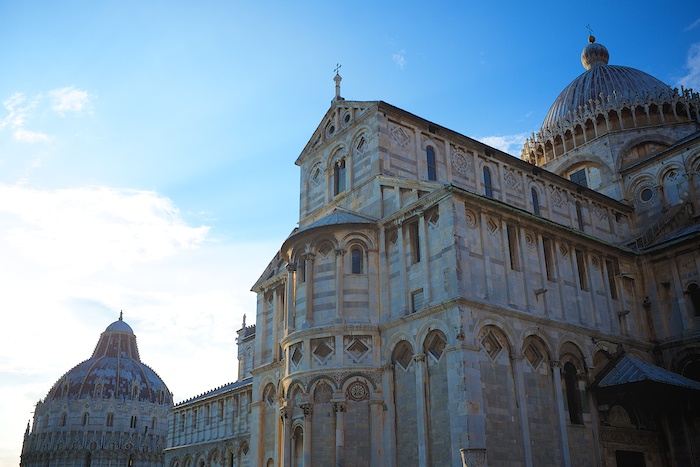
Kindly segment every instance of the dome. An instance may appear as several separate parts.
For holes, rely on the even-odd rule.
[[[630,102],[636,98],[644,98],[651,93],[657,98],[662,97],[669,99],[672,92],[670,87],[660,80],[642,71],[633,68],[608,64],[609,53],[603,45],[595,43],[595,39],[591,36],[588,44],[581,53],[581,60],[586,71],[576,78],[561,92],[552,105],[543,122],[542,130],[552,129],[563,119],[570,119],[591,103],[602,100],[601,104],[610,99],[615,100],[624,99]]]
[[[85,398],[126,399],[152,402],[161,404],[170,402],[170,394],[166,385],[152,369],[141,362],[135,336],[131,328],[120,316],[119,320],[109,325],[101,335],[91,358],[77,365],[58,380],[49,392],[48,399],[53,400],[58,398],[79,399]]]

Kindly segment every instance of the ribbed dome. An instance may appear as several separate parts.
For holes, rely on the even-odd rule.
[[[608,51],[604,46],[595,43],[591,36],[591,43],[585,47],[581,55],[582,63],[587,70],[568,85],[555,100],[544,120],[542,130],[553,128],[560,119],[569,118],[579,109],[589,105],[589,101],[603,100],[602,105],[610,97],[614,100],[624,99],[632,101],[636,96],[644,97],[651,92],[657,97],[670,98],[672,92],[670,87],[658,79],[642,71],[628,67],[612,65],[608,65]]]
[[[131,399],[156,403],[169,403],[170,394],[165,384],[153,370],[141,362],[135,336],[131,328],[120,316],[119,320],[113,323],[102,333],[91,358],[79,364],[59,379],[49,392],[48,399],[67,398],[73,399],[88,398],[104,398]]]

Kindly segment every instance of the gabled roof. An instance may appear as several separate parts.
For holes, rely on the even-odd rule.
[[[653,383],[690,389],[700,390],[700,382],[695,381],[655,365],[647,363],[633,356],[626,354],[622,354],[610,364],[607,370],[604,370],[594,383],[592,387],[603,388],[611,388],[634,383]]]

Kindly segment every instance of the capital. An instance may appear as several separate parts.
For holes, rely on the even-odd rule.
[[[286,266],[287,271],[290,273],[295,272],[297,268],[296,263],[288,263]]]
[[[305,417],[310,417],[313,413],[313,411],[314,405],[310,403],[305,403],[300,406],[302,410]]]
[[[413,356],[413,360],[416,362],[425,362],[425,354],[417,354]]]
[[[335,252],[336,256],[343,256],[345,252],[345,250],[341,249],[335,249]]]
[[[302,259],[303,259],[306,261],[312,261],[314,260],[316,255],[312,253],[306,253],[302,255]]]
[[[336,413],[342,413],[346,412],[346,402],[336,402],[333,404],[333,408]]]

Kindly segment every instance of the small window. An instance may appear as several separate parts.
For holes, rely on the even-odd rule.
[[[196,410],[193,411],[192,424],[192,428],[196,429],[197,427],[197,423],[198,411]]]
[[[182,412],[180,415],[179,413],[180,421],[180,432],[184,432],[185,430],[185,416]]]
[[[553,241],[549,238],[543,237],[542,241],[543,247],[543,251],[545,268],[547,280],[551,281],[555,281],[554,267],[553,254]]]
[[[581,203],[577,200],[575,207],[576,205],[576,213],[578,226],[579,230],[584,231],[584,223],[583,219]]]
[[[540,215],[540,208],[538,194],[537,190],[533,187],[531,190],[532,203],[533,207],[533,213],[538,216]]]
[[[575,252],[579,281],[580,289],[584,291],[588,290],[587,283],[586,270],[585,257],[583,251],[577,249]]]
[[[491,175],[490,171],[487,167],[483,167],[483,174],[484,192],[487,197],[493,197],[493,189]]]
[[[435,152],[432,146],[428,146],[426,150],[427,167],[428,173],[428,180],[432,181],[436,181],[436,165]]]
[[[519,258],[518,241],[517,228],[511,225],[507,225],[507,234],[508,246],[510,261],[510,266],[511,270],[519,270]]]
[[[420,240],[419,235],[419,226],[418,222],[413,222],[408,225],[410,246],[411,260],[413,264],[420,262],[421,260]]]
[[[342,159],[335,164],[334,169],[334,194],[337,195],[342,192],[346,190],[346,163],[344,159]]]
[[[569,417],[572,424],[583,424],[582,413],[581,399],[578,387],[578,381],[576,368],[574,364],[568,361],[564,366],[564,374]]]
[[[693,307],[695,317],[696,316],[700,316],[700,286],[696,283],[690,283],[687,288],[687,293],[689,296],[691,303]]]
[[[59,426],[65,427],[67,422],[67,413],[63,412],[61,418],[61,425]]]
[[[114,413],[111,413],[111,412],[107,414],[106,422],[106,426],[108,427],[112,427],[114,423]]]
[[[87,426],[89,422],[89,415],[87,412],[83,414],[82,421],[82,426]]]
[[[652,189],[647,187],[647,188],[642,189],[639,196],[640,196],[641,201],[646,202],[650,201],[653,197],[654,193]]]
[[[157,426],[157,418],[155,417],[153,417],[151,423],[151,430],[155,430]]]
[[[618,297],[615,279],[615,277],[617,274],[617,263],[612,260],[605,260],[607,279],[610,292],[611,299],[617,299]]]
[[[424,297],[423,289],[418,290],[411,293],[411,300],[412,312],[416,312],[421,310],[424,305]]]
[[[572,181],[584,187],[588,187],[586,173],[586,169],[584,168],[572,173],[571,173],[569,177],[571,181]]]
[[[352,274],[363,274],[363,270],[362,251],[361,249],[356,247],[351,250],[351,264]]]
[[[130,423],[130,427],[132,428],[136,428],[137,426],[137,417],[135,416],[131,416]]]

